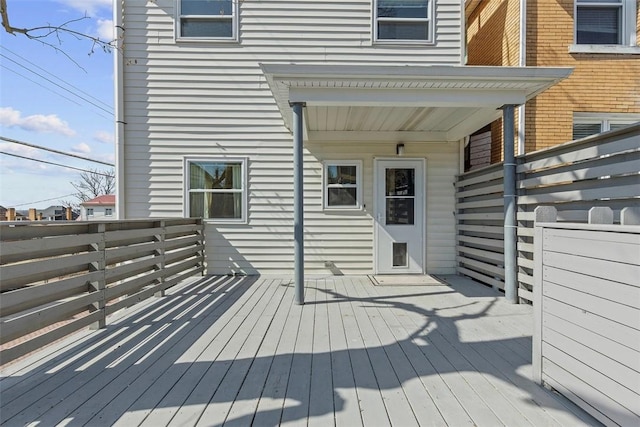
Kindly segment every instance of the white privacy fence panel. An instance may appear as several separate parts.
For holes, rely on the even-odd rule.
[[[567,224],[544,222],[535,224],[535,323],[533,347],[534,378],[562,393],[606,425],[640,425],[640,225]],[[604,210],[591,215],[599,221],[612,220],[612,212]],[[638,224],[636,218],[630,221]]]
[[[620,223],[620,210],[625,207],[640,207],[640,124],[517,157],[517,162],[518,248],[518,295],[521,301],[531,302],[533,298],[533,274],[534,262],[533,245],[534,209],[539,206],[554,206],[558,213],[558,221],[586,222],[590,207],[606,206],[613,210],[613,222]],[[502,163],[460,175],[457,182],[458,272],[500,289],[504,289],[502,260],[497,257],[502,254],[503,225],[502,174]]]

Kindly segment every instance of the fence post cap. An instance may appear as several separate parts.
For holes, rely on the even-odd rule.
[[[534,222],[556,222],[557,218],[557,209],[552,206],[539,206],[535,208],[534,213],[535,217]]]

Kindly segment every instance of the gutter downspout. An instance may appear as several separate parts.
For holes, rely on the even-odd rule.
[[[519,38],[520,42],[519,49],[519,67],[526,67],[526,62],[527,28],[527,0],[520,0],[520,30]],[[525,149],[525,104],[518,106],[518,133],[517,137],[518,151],[518,155],[525,155]]]
[[[124,4],[124,0],[114,0],[113,4],[114,32],[115,37],[114,62],[114,107],[115,129],[115,153],[116,175],[116,218],[120,220],[125,218],[125,205],[124,196],[125,192],[124,179],[124,149],[125,137],[124,106],[124,44],[125,30],[123,24]]]

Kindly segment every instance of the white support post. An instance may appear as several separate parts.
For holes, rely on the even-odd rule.
[[[543,296],[543,238],[544,228],[534,225],[534,264],[533,275],[534,279],[533,296],[534,326],[534,330],[532,342],[532,376],[534,381],[539,384],[542,384],[542,350],[543,330],[542,326],[543,316],[543,306],[542,302]],[[535,223],[555,222],[557,218],[557,211],[554,207],[546,206],[539,206],[534,210],[535,218]]]

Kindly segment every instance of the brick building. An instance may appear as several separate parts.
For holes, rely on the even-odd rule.
[[[570,77],[526,104],[523,119],[517,118],[517,152],[532,152],[582,137],[623,126],[640,120],[640,48],[638,44],[639,0],[488,0],[466,0],[467,65],[516,66],[566,66],[574,69]],[[491,162],[500,161],[502,151],[501,122],[491,124]]]

